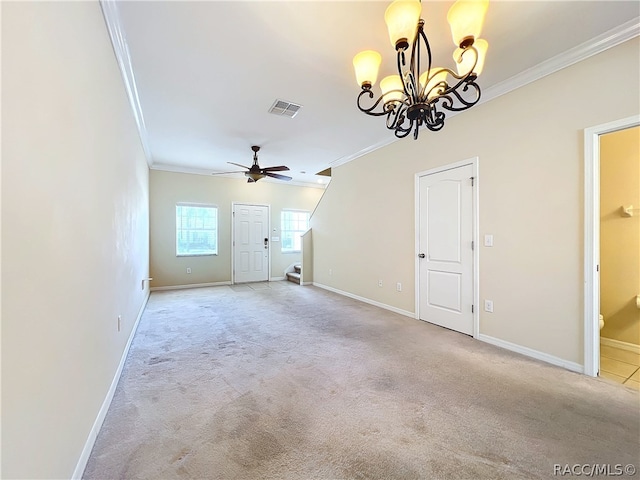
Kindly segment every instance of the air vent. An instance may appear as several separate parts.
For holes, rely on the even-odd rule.
[[[293,118],[303,106],[282,100],[276,100],[272,106],[268,112],[276,115],[283,116]]]

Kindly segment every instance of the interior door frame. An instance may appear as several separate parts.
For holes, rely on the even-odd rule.
[[[235,245],[235,239],[236,235],[235,228],[235,216],[236,206],[241,205],[250,206],[267,207],[267,238],[269,238],[268,250],[267,273],[267,281],[271,282],[271,208],[269,204],[263,204],[244,202],[239,202],[233,201],[231,205],[232,209],[231,222],[231,251],[231,284],[236,284],[235,277],[235,256],[236,252]]]
[[[469,165],[472,166],[474,180],[474,184],[472,196],[473,203],[472,210],[473,224],[472,229],[472,236],[474,244],[473,253],[473,303],[474,307],[473,312],[473,338],[478,338],[479,334],[479,314],[480,310],[479,289],[479,189],[480,185],[479,172],[479,157],[476,156],[469,159],[445,165],[416,173],[414,177],[415,225],[415,250],[414,254],[415,286],[415,318],[420,320],[420,264],[418,256],[420,252],[420,205],[419,200],[420,188],[420,178],[429,175],[451,170]]]
[[[599,325],[600,303],[600,277],[599,273],[600,251],[600,136],[640,125],[640,114],[584,129],[584,269],[584,374],[594,377],[598,376],[600,364],[600,332]]]

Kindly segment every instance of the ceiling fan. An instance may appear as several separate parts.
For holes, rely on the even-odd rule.
[[[283,171],[288,171],[290,167],[284,166],[277,166],[261,168],[258,163],[258,159],[257,154],[260,149],[259,145],[250,147],[254,151],[253,161],[253,165],[249,167],[232,162],[226,162],[246,169],[248,171],[220,172],[211,174],[216,175],[232,173],[243,173],[248,179],[248,183],[253,183],[265,177],[271,177],[279,180],[290,181],[293,177],[278,174],[272,172]]]

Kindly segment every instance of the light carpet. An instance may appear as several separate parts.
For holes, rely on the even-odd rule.
[[[265,284],[229,286],[152,293],[142,318],[114,398],[86,468],[84,479],[527,479],[572,477],[553,477],[558,465],[604,464],[640,467],[640,398],[637,391],[538,362],[442,328],[310,286],[302,287],[286,281]]]

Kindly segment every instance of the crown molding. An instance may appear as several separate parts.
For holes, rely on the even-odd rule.
[[[394,136],[385,139],[372,145],[365,148],[353,154],[347,155],[337,159],[329,163],[330,167],[333,168],[347,163],[360,157],[393,143],[399,139]]]
[[[112,45],[118,64],[132,110],[138,129],[139,136],[146,159],[149,166],[153,166],[153,161],[149,144],[147,131],[141,107],[134,73],[131,59],[125,35],[120,18],[116,0],[100,0],[100,4],[107,29],[109,33]]]
[[[212,175],[211,170],[208,170],[199,168],[176,166],[177,165],[159,164],[150,165],[151,170],[163,171],[167,172],[200,175],[211,177],[227,179],[237,181],[242,181],[245,179],[237,177],[237,174],[226,174]],[[266,177],[261,179],[261,183],[272,183],[284,186],[299,186],[313,188],[325,189],[330,181],[326,183],[308,182],[293,180],[285,182]]]
[[[536,81],[542,78],[616,46],[640,35],[640,17],[635,18],[581,44],[507,79],[484,90],[479,105]]]
[[[482,93],[482,97],[478,104],[485,103],[493,99],[534,82],[542,78],[609,49],[634,38],[640,36],[640,17],[635,18],[581,44],[507,79],[485,89]],[[395,136],[391,137],[350,155],[339,158],[330,163],[331,167],[340,166],[399,140]],[[454,116],[462,112],[449,112],[448,119]]]

